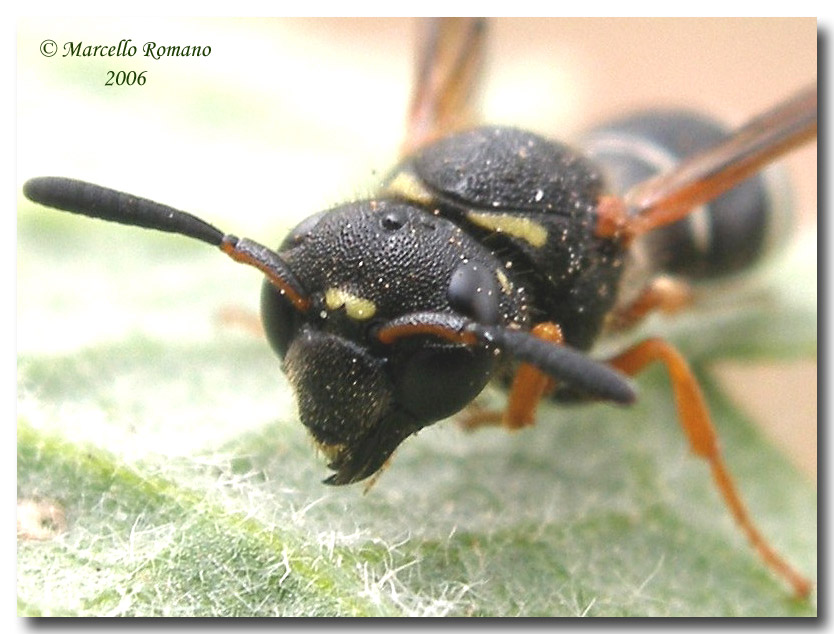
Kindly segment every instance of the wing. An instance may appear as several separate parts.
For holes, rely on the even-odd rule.
[[[422,21],[416,63],[416,81],[409,109],[406,133],[402,151],[402,155],[408,155],[426,143],[460,129],[473,121],[476,97],[481,82],[487,32],[487,20],[476,18],[433,18]]]
[[[813,84],[747,123],[721,143],[682,162],[671,171],[636,185],[625,195],[625,205],[628,210],[625,231],[626,235],[634,237],[683,218],[700,205],[710,201],[760,170],[772,161],[817,136],[817,88]]]

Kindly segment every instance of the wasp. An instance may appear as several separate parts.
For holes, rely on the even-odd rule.
[[[571,403],[603,401],[626,405],[637,399],[631,378],[657,362],[669,373],[681,426],[692,451],[707,462],[727,507],[766,565],[789,583],[798,596],[807,596],[812,585],[772,548],[747,512],[721,453],[705,400],[685,359],[670,343],[656,337],[641,341],[604,360],[588,354],[599,338],[630,330],[654,312],[675,313],[690,304],[694,282],[726,277],[747,269],[761,257],[780,220],[764,165],[816,137],[816,86],[801,90],[732,132],[707,117],[680,110],[656,110],[625,117],[592,129],[576,148],[515,127],[474,124],[474,105],[485,53],[487,25],[483,20],[430,21],[418,56],[417,73],[400,160],[374,195],[316,213],[296,226],[276,249],[225,232],[192,214],[153,201],[89,183],[61,177],[38,177],[25,182],[23,194],[36,203],[81,215],[185,236],[208,244],[265,275],[261,296],[263,329],[295,393],[301,421],[329,462],[328,484],[345,485],[375,477],[402,442],[430,424],[460,413],[468,429],[496,424],[513,430],[533,424],[542,398]],[[507,407],[500,412],[467,408],[491,381],[508,388]]]

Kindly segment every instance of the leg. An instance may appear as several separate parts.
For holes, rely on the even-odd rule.
[[[504,411],[481,410],[469,411],[461,420],[461,426],[470,431],[484,426],[501,425],[508,429],[513,430],[532,425],[535,421],[535,415],[538,404],[543,397],[555,387],[555,381],[532,364],[523,363],[518,366],[509,394],[507,405]],[[563,340],[561,329],[556,323],[544,322],[535,326],[530,332],[535,336],[551,343],[561,344]]]
[[[408,155],[424,144],[464,126],[472,118],[473,102],[480,78],[486,39],[486,23],[482,20],[467,18],[440,18],[426,21],[418,51],[416,82],[408,114],[408,123],[402,153]]]
[[[670,345],[659,339],[649,339],[627,350],[610,361],[612,366],[633,377],[652,362],[659,361],[664,364],[670,376],[680,421],[692,451],[709,463],[717,487],[733,516],[767,566],[790,583],[798,597],[806,597],[811,589],[811,583],[794,570],[770,545],[756,527],[742,501],[719,450],[716,433],[698,383],[683,357]]]
[[[691,304],[693,297],[691,287],[683,282],[667,276],[660,276],[651,281],[630,304],[618,308],[608,316],[607,327],[614,331],[624,331],[636,325],[652,312],[659,311],[665,314],[673,314]]]

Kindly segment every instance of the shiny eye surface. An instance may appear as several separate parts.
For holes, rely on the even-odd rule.
[[[411,415],[421,421],[438,420],[449,416],[459,411],[480,393],[490,377],[496,359],[490,351],[446,344],[425,343],[418,347],[409,346],[408,352],[392,356],[392,363],[396,368],[392,375],[395,379],[396,401]]]
[[[279,290],[268,281],[264,281],[261,293],[261,314],[263,326],[268,342],[279,358],[283,359],[292,340],[295,336],[301,324],[302,314],[281,294]]]

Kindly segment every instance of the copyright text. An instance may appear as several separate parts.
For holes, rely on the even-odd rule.
[[[140,49],[137,45],[131,44],[132,39],[123,39],[116,45],[86,44],[82,41],[64,43],[62,57],[135,57]],[[164,45],[149,41],[141,45],[142,56],[158,60],[166,57],[205,57],[211,54],[211,46],[205,45]]]

